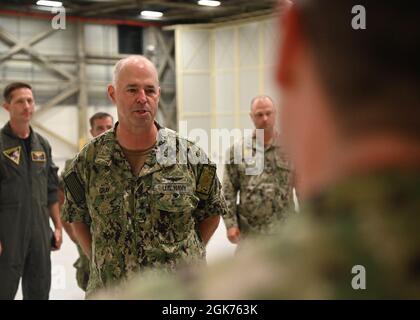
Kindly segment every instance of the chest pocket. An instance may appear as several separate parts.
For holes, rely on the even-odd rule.
[[[87,203],[91,214],[91,218],[97,222],[109,224],[117,219],[120,215],[124,198],[123,191],[116,185],[119,185],[106,174],[102,174],[100,178],[96,179],[94,183],[89,188],[89,193],[90,195],[87,199]]]
[[[199,199],[195,194],[195,184],[189,176],[164,176],[158,175],[153,179],[152,192],[153,202],[152,206],[153,232],[158,238],[160,242],[169,243],[173,243],[185,240],[191,232],[195,231],[194,219],[192,213],[197,207]]]

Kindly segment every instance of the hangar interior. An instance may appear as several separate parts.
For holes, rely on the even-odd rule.
[[[120,59],[130,54],[144,54],[157,65],[162,93],[159,105],[158,121],[163,125],[176,130],[187,128],[185,133],[196,140],[194,129],[204,129],[211,137],[211,129],[241,129],[252,128],[249,112],[251,98],[259,94],[266,94],[279,101],[274,82],[273,59],[276,52],[277,22],[274,17],[277,11],[276,0],[225,0],[217,7],[200,6],[197,1],[131,0],[80,0],[74,1],[62,0],[61,9],[37,4],[37,0],[2,0],[0,10],[0,91],[11,81],[25,81],[32,85],[36,102],[36,111],[31,125],[48,139],[52,147],[54,161],[62,171],[66,159],[70,158],[90,139],[88,118],[96,111],[105,111],[117,118],[116,109],[107,97],[106,87],[112,80],[113,65]],[[83,293],[76,285],[72,266],[77,254],[69,239],[65,237],[62,250],[52,254],[53,272],[51,294],[51,299],[83,299]],[[208,259],[211,263],[223,255],[232,254],[234,248],[226,239],[224,226],[222,222],[208,247]],[[225,149],[211,150],[204,138],[198,142],[207,150],[211,158],[217,162],[224,156]],[[145,18],[139,13],[143,10],[153,10],[163,12],[162,18]],[[1,107],[0,122],[4,125],[8,119],[8,113]],[[221,178],[223,166],[219,165],[218,174]]]

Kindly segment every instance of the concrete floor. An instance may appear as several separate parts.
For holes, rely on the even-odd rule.
[[[77,249],[65,233],[61,250],[57,252],[53,252],[51,256],[52,262],[52,282],[50,294],[50,300],[75,300],[84,299],[84,293],[77,285],[75,275],[75,269],[72,265],[78,256]],[[224,223],[221,221],[217,230],[207,246],[207,260],[209,265],[221,258],[228,256],[232,256],[236,246],[229,243],[226,237],[226,231]],[[22,297],[21,289],[20,287],[15,299],[20,300]]]

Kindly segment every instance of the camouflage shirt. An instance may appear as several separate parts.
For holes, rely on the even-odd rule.
[[[294,208],[293,197],[292,173],[290,164],[280,146],[275,143],[264,147],[263,168],[262,172],[255,174],[250,170],[246,170],[255,167],[255,161],[246,161],[256,154],[257,147],[255,135],[252,140],[252,146],[246,146],[243,140],[231,147],[228,151],[229,163],[225,165],[225,169],[223,179],[223,192],[229,209],[227,214],[223,216],[227,228],[234,227],[239,227],[243,234],[267,234],[271,233],[276,221],[283,220],[290,209]],[[235,153],[243,150],[240,159],[240,163],[235,164]],[[237,199],[238,191],[240,196],[239,203],[237,205]]]
[[[203,164],[207,158],[203,151],[193,143],[177,136],[174,131],[159,127],[158,140],[154,149],[148,156],[138,176],[134,176],[115,135],[117,123],[113,129],[94,139],[83,148],[71,165],[64,178],[66,186],[65,191],[66,201],[62,218],[69,222],[83,222],[89,226],[92,237],[92,257],[88,292],[127,277],[144,268],[160,266],[172,271],[180,264],[203,262],[205,258],[205,248],[199,234],[199,223],[210,216],[223,215],[227,209],[221,191],[221,186],[216,174],[216,167],[212,164]],[[184,154],[198,156],[202,161],[193,161],[189,158],[183,159]],[[168,155],[176,155],[176,163],[170,161]]]
[[[122,290],[104,293],[98,298],[141,299],[149,298],[170,299],[389,299],[420,299],[420,172],[400,172],[396,171],[349,178],[306,202],[302,208],[302,214],[295,215],[285,224],[280,226],[281,231],[267,241],[260,240],[252,244],[233,260],[225,261],[200,272],[192,269],[185,271],[185,276],[180,273],[176,277],[167,275],[146,275],[132,282]]]
[[[76,244],[79,256],[73,265],[76,269],[76,278],[78,286],[83,290],[86,291],[87,287],[87,283],[89,278],[90,269],[88,257],[85,255],[82,249],[79,244]],[[59,186],[63,191],[65,187],[63,178],[65,173],[70,167],[71,163],[73,159],[67,159],[65,163],[64,169],[63,169],[59,178]],[[63,211],[59,213],[63,216]]]

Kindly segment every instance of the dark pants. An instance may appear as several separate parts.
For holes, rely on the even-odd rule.
[[[17,292],[20,279],[22,278],[22,291],[24,300],[48,300],[51,283],[51,271],[50,248],[42,239],[35,239],[35,241],[31,241],[28,248],[23,256],[23,263],[13,262],[14,259],[7,259],[8,257],[16,255],[8,255],[7,248],[7,243],[2,244],[3,250],[0,260],[0,300],[10,300],[14,299]]]

